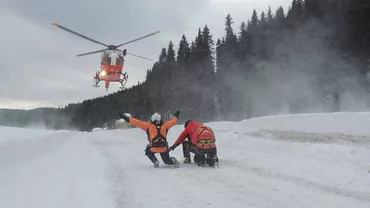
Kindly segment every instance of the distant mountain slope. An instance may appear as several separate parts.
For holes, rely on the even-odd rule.
[[[55,108],[37,108],[32,110],[14,109],[0,109],[0,126],[25,127],[39,127],[52,129],[67,128],[69,127],[69,118],[63,113],[61,109]]]

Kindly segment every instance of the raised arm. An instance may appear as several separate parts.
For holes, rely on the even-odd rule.
[[[168,129],[172,128],[173,126],[177,124],[178,118],[177,117],[173,117],[172,119],[164,123],[164,127]]]
[[[133,125],[142,129],[145,130],[147,129],[149,125],[148,122],[144,122],[134,118],[126,116],[125,114],[121,115],[123,114],[119,113],[119,116],[132,125]]]
[[[179,109],[174,115],[174,117],[170,120],[164,123],[164,127],[168,129],[172,128],[173,126],[177,124],[178,118],[180,113]]]
[[[144,130],[146,130],[147,129],[149,125],[148,122],[144,122],[134,118],[130,117],[129,119],[129,123]]]

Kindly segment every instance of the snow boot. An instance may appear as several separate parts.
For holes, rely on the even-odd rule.
[[[216,155],[212,156],[207,155],[207,159],[206,160],[208,165],[211,167],[216,168],[214,167],[219,167],[218,161],[218,157]]]
[[[190,157],[186,157],[183,162],[183,163],[190,164],[191,162],[191,158]]]
[[[194,157],[194,163],[198,164],[201,160],[202,162],[202,160],[204,156],[202,157],[201,155],[195,154]]]
[[[217,156],[213,156],[214,164],[212,166],[213,168],[217,168],[215,167],[219,168],[219,164],[218,157]]]
[[[205,161],[206,163],[205,158],[202,158],[198,163],[197,165],[200,167],[205,167]]]
[[[175,157],[170,157],[171,162],[172,161],[175,168],[179,168],[180,164],[176,159]]]
[[[159,161],[155,161],[154,163],[154,167],[157,168],[159,167]]]
[[[200,161],[198,164],[199,167],[205,167],[205,161]]]

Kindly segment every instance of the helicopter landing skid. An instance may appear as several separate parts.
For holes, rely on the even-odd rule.
[[[126,83],[122,84],[122,83],[120,84],[123,86],[119,87],[122,91],[123,90],[128,89],[125,87]]]
[[[92,86],[96,88],[101,86],[98,85],[99,83],[101,81],[96,78],[94,78],[94,84]]]
[[[120,88],[121,90],[125,90],[126,89],[125,86],[127,82],[128,78],[128,77],[127,73],[122,74],[124,73],[120,73],[123,75],[123,79],[120,80],[120,82],[122,86]]]

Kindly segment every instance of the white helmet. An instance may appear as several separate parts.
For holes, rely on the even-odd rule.
[[[158,124],[160,124],[162,120],[161,115],[158,113],[154,113],[151,117],[151,122]]]

